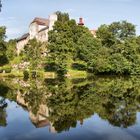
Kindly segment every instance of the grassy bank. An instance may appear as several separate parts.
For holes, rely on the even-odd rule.
[[[65,76],[68,78],[72,78],[70,79],[77,78],[83,78],[87,77],[87,72],[86,71],[72,70],[68,70],[68,72]],[[0,73],[0,77],[24,77],[23,71],[13,71],[10,73]],[[57,76],[58,75],[54,72],[46,72],[40,71],[42,72],[38,71],[39,75],[44,78],[56,78]]]
[[[10,73],[0,73],[0,77],[24,77],[23,72],[14,71]]]
[[[44,72],[44,78],[56,78],[57,76],[55,72]]]
[[[66,77],[71,78],[83,78],[87,77],[87,72],[85,71],[73,70],[69,70],[66,76]]]

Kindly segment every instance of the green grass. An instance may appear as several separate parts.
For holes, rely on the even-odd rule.
[[[54,72],[44,72],[44,78],[56,78],[56,73]]]
[[[66,77],[71,78],[83,78],[87,77],[87,72],[85,71],[74,70],[70,69],[69,71],[68,69],[68,72],[66,76]]]
[[[86,78],[88,74],[87,73],[86,71],[75,70],[69,69],[67,74],[66,75],[67,78],[73,78],[71,79],[76,78]],[[23,71],[15,71],[13,69],[11,73],[0,73],[0,77],[24,77]],[[40,70],[39,72],[38,70],[38,73],[41,77],[46,78],[56,78],[57,76],[58,75],[54,72],[45,72]]]
[[[23,75],[24,77],[23,72],[13,71],[10,73],[0,73],[0,77],[23,77]]]

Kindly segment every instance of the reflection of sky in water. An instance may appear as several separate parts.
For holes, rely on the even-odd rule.
[[[14,102],[13,102],[6,100],[8,102],[8,106],[6,110],[7,112],[7,126],[5,127],[0,127],[0,139],[3,140],[46,140],[50,139],[55,140],[55,139],[60,140],[64,139],[67,140],[114,140],[139,140],[140,138],[140,133],[139,135],[140,129],[140,113],[137,113],[137,122],[135,125],[128,128],[127,129],[123,128],[115,127],[108,123],[108,121],[103,120],[96,114],[94,115],[90,118],[84,120],[83,125],[80,125],[80,122],[78,122],[76,128],[72,128],[68,131],[60,133],[50,133],[48,127],[40,128],[35,128],[35,126],[30,121],[28,112],[26,111]]]

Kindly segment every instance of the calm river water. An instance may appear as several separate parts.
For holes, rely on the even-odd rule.
[[[16,79],[0,79],[0,140],[140,140],[140,78],[136,77],[131,77],[127,78],[123,77],[94,77],[86,79],[34,79],[30,80]]]

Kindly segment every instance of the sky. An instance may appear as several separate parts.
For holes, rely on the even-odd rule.
[[[119,21],[126,20],[136,25],[137,33],[139,36],[140,32],[140,0],[2,0],[2,10],[0,13],[0,26],[6,26],[7,28],[7,38],[10,39],[18,38],[19,37],[23,34],[28,32],[28,28],[30,23],[35,17],[39,17],[48,18],[49,15],[57,11],[68,12],[70,16],[70,18],[73,18],[78,22],[79,17],[83,17],[85,25],[86,26],[90,29],[97,29],[100,25],[105,24],[109,24],[115,21]]]

